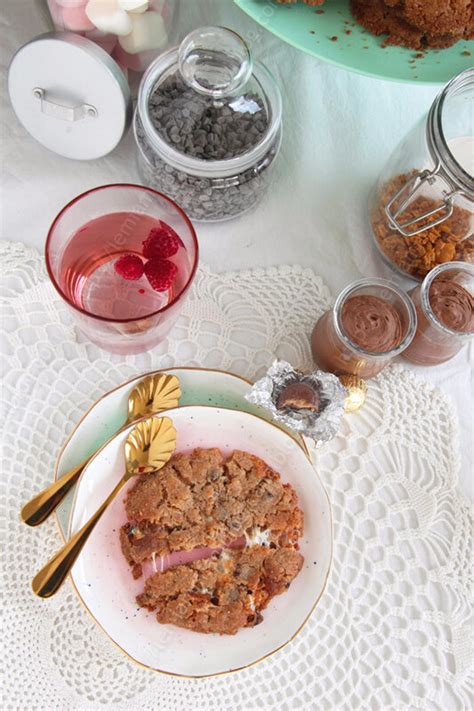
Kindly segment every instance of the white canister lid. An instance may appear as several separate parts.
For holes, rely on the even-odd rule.
[[[132,113],[132,105],[129,87],[125,77],[117,63],[100,47],[88,39],[70,32],[43,34],[20,48],[14,56],[9,67],[8,86],[12,106],[18,118],[28,132],[45,147],[65,157],[82,160],[88,160],[105,156],[117,146],[130,124]]]

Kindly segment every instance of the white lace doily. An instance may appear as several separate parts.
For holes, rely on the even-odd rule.
[[[1,395],[4,438],[0,521],[4,546],[2,554],[3,667],[8,666],[3,685],[4,709],[74,709],[235,711],[309,709],[328,711],[427,709],[454,710],[473,708],[470,586],[472,535],[469,507],[456,491],[458,460],[457,425],[447,399],[396,365],[370,384],[368,403],[361,412],[346,417],[340,434],[316,453],[316,463],[333,505],[335,543],[333,567],[327,591],[304,629],[290,645],[262,663],[239,673],[207,680],[175,679],[138,668],[118,651],[87,615],[68,583],[52,600],[35,599],[29,585],[33,574],[61,543],[53,520],[34,530],[19,524],[20,505],[51,480],[55,456],[69,431],[95,397],[138,372],[179,364],[219,367],[255,378],[276,355],[304,368],[311,365],[307,336],[315,318],[330,304],[330,295],[321,280],[310,271],[291,267],[218,275],[201,268],[181,319],[168,340],[152,353],[125,358],[113,356],[77,339],[67,312],[48,282],[41,257],[22,245],[2,243],[1,252],[3,314],[1,324],[4,381]]]

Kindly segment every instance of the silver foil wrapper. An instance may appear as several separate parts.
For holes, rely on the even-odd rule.
[[[246,397],[249,402],[259,405],[271,412],[275,420],[283,423],[295,432],[313,439],[317,446],[333,438],[338,431],[344,411],[344,405],[347,391],[335,375],[318,370],[308,374],[304,374],[296,370],[288,363],[284,361],[274,361],[267,374],[255,383]],[[293,382],[301,382],[309,384],[319,390],[320,402],[320,408],[318,412],[314,412],[307,409],[295,409],[287,407],[279,410],[276,406],[277,400],[283,389]]]

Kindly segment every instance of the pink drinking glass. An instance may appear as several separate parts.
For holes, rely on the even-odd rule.
[[[150,188],[131,184],[113,184],[95,188],[76,197],[62,209],[50,227],[46,242],[45,254],[48,273],[55,288],[68,305],[71,313],[80,330],[94,343],[105,350],[126,355],[143,352],[151,349],[163,341],[177,319],[195,274],[198,262],[198,241],[192,224],[181,208],[168,197]],[[158,227],[163,223],[172,228],[182,241],[178,253],[169,258],[179,269],[170,289],[164,292],[155,291],[144,274],[139,280],[128,280],[116,272],[115,265],[124,254],[142,255],[142,244],[153,227]]]

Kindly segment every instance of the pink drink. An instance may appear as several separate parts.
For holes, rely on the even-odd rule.
[[[167,334],[179,314],[183,296],[192,281],[197,263],[197,241],[191,224],[179,207],[166,197],[147,188],[130,185],[112,185],[98,188],[75,199],[58,215],[49,232],[46,248],[47,265],[54,286],[73,309],[80,328],[94,343],[107,350],[125,354],[145,351],[160,343]],[[170,288],[165,291],[154,291],[145,275],[134,281],[126,279],[115,271],[115,264],[120,257],[129,254],[137,255],[145,262],[142,252],[142,244],[149,236],[151,229],[170,226],[180,238],[181,245],[177,253],[169,258],[177,267],[178,271]]]
[[[171,289],[161,292],[154,291],[145,275],[135,281],[128,281],[116,272],[114,266],[116,261],[125,254],[135,254],[142,257],[142,242],[147,239],[151,229],[160,227],[161,222],[143,213],[131,212],[119,212],[102,216],[91,221],[79,229],[72,237],[64,252],[61,264],[61,287],[66,297],[78,307],[107,319],[139,319],[168,305],[184,286],[183,276],[187,274],[188,255],[183,245],[175,255],[169,258],[179,269]]]

